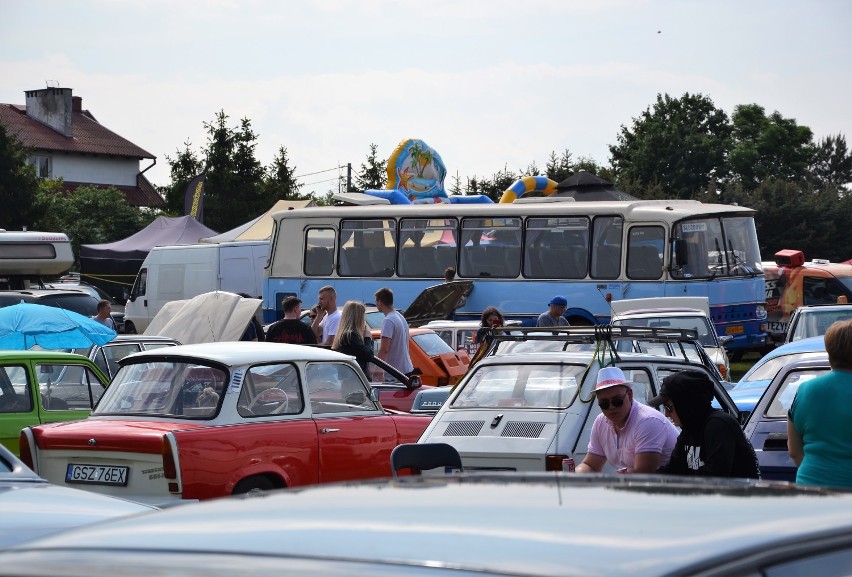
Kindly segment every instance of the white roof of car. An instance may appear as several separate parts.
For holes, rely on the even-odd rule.
[[[232,342],[203,343],[177,346],[142,352],[131,355],[126,359],[137,359],[149,357],[179,357],[184,358],[207,359],[221,363],[227,366],[235,366],[267,362],[286,361],[332,361],[351,360],[352,357],[324,348],[311,346],[247,341]]]

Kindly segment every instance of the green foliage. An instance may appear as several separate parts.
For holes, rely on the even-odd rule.
[[[630,129],[622,125],[617,145],[609,146],[613,167],[620,180],[648,187],[658,187],[665,198],[690,198],[697,193],[707,189],[712,179],[724,177],[726,171],[725,158],[731,130],[727,115],[722,110],[715,108],[711,99],[700,94],[692,95],[686,93],[680,99],[658,94],[656,103],[638,118],[634,118]]]
[[[45,215],[39,223],[40,229],[50,231],[61,231],[67,234],[71,240],[75,258],[75,267],[79,267],[79,248],[81,244],[96,244],[112,242],[125,238],[137,232],[149,224],[155,217],[155,213],[145,213],[127,204],[124,195],[114,187],[81,186],[68,195],[61,193],[61,181],[53,180],[45,180],[37,196],[39,204],[45,208]]]
[[[733,113],[732,142],[730,153],[730,164],[733,180],[740,183],[747,191],[756,188],[760,183],[773,179],[796,181],[804,178],[812,161],[815,149],[812,143],[812,131],[808,127],[798,126],[795,120],[783,118],[777,111],[766,117],[763,107],[756,104],[738,105]]]
[[[848,151],[845,139],[842,135],[826,137],[816,145],[810,169],[810,179],[816,186],[836,190],[838,194],[844,195],[849,192],[843,186],[852,183],[852,156]]]
[[[296,167],[290,167],[287,155],[287,147],[281,146],[273,160],[272,165],[268,168],[264,182],[264,188],[266,192],[266,197],[270,198],[288,200],[301,200],[306,197],[299,194],[300,184],[296,181],[295,176]]]
[[[571,176],[576,170],[572,157],[572,153],[566,148],[559,158],[553,150],[551,152],[546,164],[545,175],[552,180],[559,183]]]
[[[387,183],[387,174],[386,169],[387,159],[379,160],[377,153],[378,146],[372,142],[370,145],[370,152],[366,160],[366,164],[362,163],[360,171],[356,174],[355,179],[356,188],[361,191],[368,190],[379,190],[384,189]]]
[[[25,226],[30,230],[34,230],[43,213],[43,209],[36,200],[40,180],[36,177],[35,167],[27,162],[29,152],[13,134],[8,133],[4,126],[0,124],[0,207],[0,228],[11,230],[22,230]]]

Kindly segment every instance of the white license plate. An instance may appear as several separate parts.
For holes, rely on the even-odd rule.
[[[129,467],[125,466],[107,466],[83,464],[69,464],[67,468],[65,483],[93,484],[119,486],[126,486],[128,482]]]

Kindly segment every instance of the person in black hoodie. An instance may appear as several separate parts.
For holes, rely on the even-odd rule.
[[[661,385],[660,394],[649,401],[649,405],[656,407],[663,406],[667,415],[681,431],[668,464],[658,469],[659,473],[721,477],[761,478],[756,455],[737,420],[727,413],[710,407],[714,397],[713,383],[705,373],[698,371],[682,371],[666,377]]]

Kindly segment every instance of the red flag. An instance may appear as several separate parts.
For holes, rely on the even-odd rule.
[[[184,214],[191,216],[200,222],[203,222],[203,196],[206,172],[195,177],[189,184],[186,189],[184,207]]]

